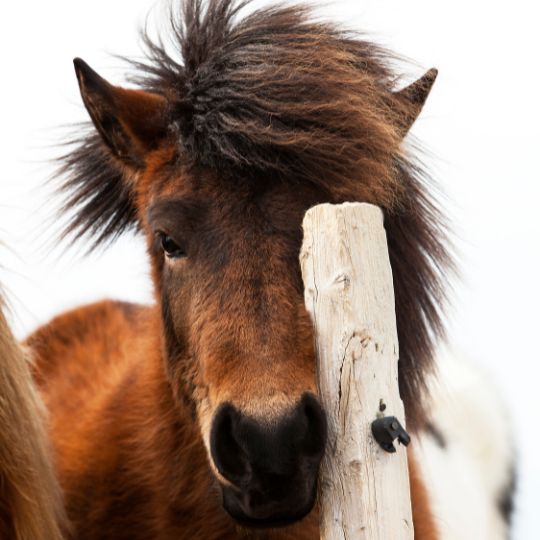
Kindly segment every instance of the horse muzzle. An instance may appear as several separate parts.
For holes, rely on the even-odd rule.
[[[310,512],[316,499],[318,471],[326,443],[326,417],[316,397],[310,394],[304,394],[295,407],[279,419],[263,420],[244,415],[231,404],[222,404],[214,417],[210,439],[211,455],[218,473],[228,482],[222,486],[224,508],[236,521],[245,526],[262,528],[285,526],[301,519]]]

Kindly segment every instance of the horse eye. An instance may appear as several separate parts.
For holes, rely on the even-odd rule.
[[[160,240],[161,246],[167,257],[172,258],[170,259],[182,258],[186,256],[185,252],[170,236],[163,233],[159,233]]]

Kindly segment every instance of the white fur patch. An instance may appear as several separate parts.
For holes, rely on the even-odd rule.
[[[446,440],[446,448],[442,448],[430,434],[424,434],[411,447],[414,452],[431,497],[435,519],[441,534],[441,540],[507,540],[508,528],[499,510],[497,502],[509,482],[513,458],[511,430],[505,409],[489,376],[478,367],[444,351],[438,359],[438,376],[431,381],[432,399],[430,414],[434,424]]]

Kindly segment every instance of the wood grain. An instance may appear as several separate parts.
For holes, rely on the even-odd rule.
[[[321,204],[308,211],[303,222],[304,236],[301,258],[306,306],[315,324],[320,396],[328,417],[329,440],[320,475],[321,539],[326,540],[404,540],[414,539],[406,449],[396,442],[397,453],[389,454],[381,449],[371,435],[371,423],[381,414],[396,416],[405,427],[404,411],[398,388],[398,345],[392,276],[381,209],[372,205],[359,203],[346,203],[341,205]]]

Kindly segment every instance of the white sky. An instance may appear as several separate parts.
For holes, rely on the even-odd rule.
[[[539,37],[537,4],[531,0],[434,2],[427,0],[329,0],[324,11],[358,29],[364,29],[379,42],[417,61],[419,68],[409,70],[407,80],[421,75],[424,69],[436,66],[441,72],[423,114],[413,131],[434,155],[427,162],[452,202],[446,204],[458,234],[463,282],[456,285],[454,308],[449,321],[451,345],[487,367],[498,383],[513,413],[520,459],[520,493],[515,539],[537,539],[540,526],[538,499],[540,491],[539,368],[540,242],[540,168],[538,158],[540,150]],[[162,4],[147,0],[94,0],[90,2],[25,0],[4,5],[0,44],[1,74],[0,128],[0,237],[7,246],[2,252],[0,279],[8,289],[16,332],[21,336],[56,313],[74,305],[107,296],[148,302],[151,292],[143,245],[138,239],[124,238],[108,251],[84,258],[84,247],[62,253],[52,242],[51,224],[55,225],[54,200],[44,181],[53,171],[47,159],[56,154],[57,126],[84,119],[71,62],[74,56],[81,56],[104,75],[120,82],[122,65],[106,53],[138,54],[137,28],[154,4],[159,14]]]

